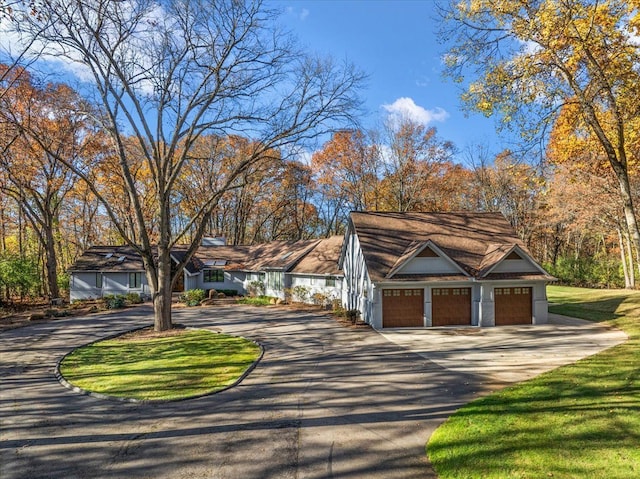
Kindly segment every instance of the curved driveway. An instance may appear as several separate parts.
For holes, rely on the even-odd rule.
[[[77,394],[59,385],[54,375],[55,363],[67,352],[92,340],[149,323],[152,314],[146,306],[113,314],[40,323],[0,333],[2,379],[0,386],[0,478],[356,478],[429,478],[435,476],[425,456],[424,445],[435,428],[458,407],[485,391],[490,380],[467,372],[447,369],[386,339],[372,330],[346,328],[322,315],[279,308],[219,307],[174,310],[174,322],[237,334],[259,341],[266,351],[258,367],[236,388],[211,396],[181,402],[161,404],[139,404],[110,401]]]

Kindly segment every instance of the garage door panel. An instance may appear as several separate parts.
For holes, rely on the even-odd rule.
[[[471,325],[471,288],[432,288],[432,326],[438,326],[465,325]]]
[[[495,310],[495,325],[506,325],[532,324],[532,288],[528,287],[511,287],[507,288],[494,288]]]
[[[396,327],[424,327],[424,289],[384,289],[382,293],[383,297],[383,328]]]

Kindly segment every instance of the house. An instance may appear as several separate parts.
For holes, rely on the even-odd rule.
[[[505,218],[500,213],[418,213],[352,212],[345,235],[318,240],[278,241],[253,246],[231,246],[206,240],[186,265],[176,285],[178,291],[197,289],[231,290],[243,296],[256,284],[263,294],[284,299],[288,291],[303,292],[305,302],[327,302],[339,300],[345,308],[360,311],[362,319],[376,329],[398,327],[469,326],[488,326],[514,324],[541,324],[547,322],[548,308],[545,285],[554,279],[533,258]],[[150,294],[141,260],[131,247],[95,246],[86,251],[71,268],[71,300],[94,298],[109,294],[139,293],[144,296]],[[188,246],[176,246],[171,253],[176,264],[185,256]]]
[[[344,273],[345,307],[359,310],[363,319],[374,328],[447,326],[451,325],[486,326],[513,324],[539,324],[547,322],[548,308],[545,285],[554,279],[536,262],[503,216],[498,213],[412,213],[352,212],[350,218],[341,252],[339,266]]]
[[[259,284],[264,294],[284,299],[287,290],[300,286],[309,290],[305,300],[311,302],[314,294],[320,294],[328,299],[341,298],[342,284],[342,274],[337,268],[342,242],[341,235],[326,239],[293,241],[274,241],[269,243],[249,246],[230,246],[208,240],[203,241],[178,278],[175,291],[198,289],[223,291],[228,290],[241,295],[247,294],[252,284]],[[141,259],[133,249],[127,246],[95,246],[88,249],[69,270],[71,278],[71,301],[101,297],[107,294],[125,294],[133,291],[147,296],[149,292]],[[183,259],[188,249],[187,245],[173,247],[171,255],[175,265]]]
[[[102,297],[106,295],[137,293],[143,297],[150,296],[150,290],[148,285],[142,260],[138,253],[129,246],[93,246],[83,253],[69,270],[70,276],[70,300],[74,301]]]

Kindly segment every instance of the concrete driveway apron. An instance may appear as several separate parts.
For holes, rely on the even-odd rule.
[[[225,307],[179,309],[175,311],[174,322],[242,335],[262,343],[266,353],[258,366],[239,386],[225,392],[193,400],[155,405],[109,401],[75,393],[61,386],[54,376],[54,364],[67,352],[90,341],[151,322],[151,310],[146,306],[114,314],[61,320],[37,324],[0,333],[2,376],[0,387],[0,478],[35,478],[424,478],[435,477],[424,453],[424,445],[435,428],[457,408],[485,391],[485,377],[446,368],[391,342],[372,330],[346,328],[322,315],[279,308]]]
[[[433,328],[418,330],[401,329],[384,331],[383,335],[391,341],[452,371],[479,374],[497,385],[523,381],[545,372],[576,361],[626,341],[627,337],[624,332],[588,321],[551,314],[547,325],[504,326],[489,328]]]

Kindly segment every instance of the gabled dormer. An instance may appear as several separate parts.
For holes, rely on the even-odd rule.
[[[413,241],[399,258],[386,276],[386,278],[392,278],[397,275],[418,275],[422,276],[429,275],[468,275],[462,268],[445,253],[433,242],[433,241],[429,240],[425,242]]]
[[[501,245],[490,245],[487,250],[479,272],[479,277],[486,277],[491,274],[499,274],[520,273],[547,274],[541,266],[524,250],[516,244],[503,244]]]

